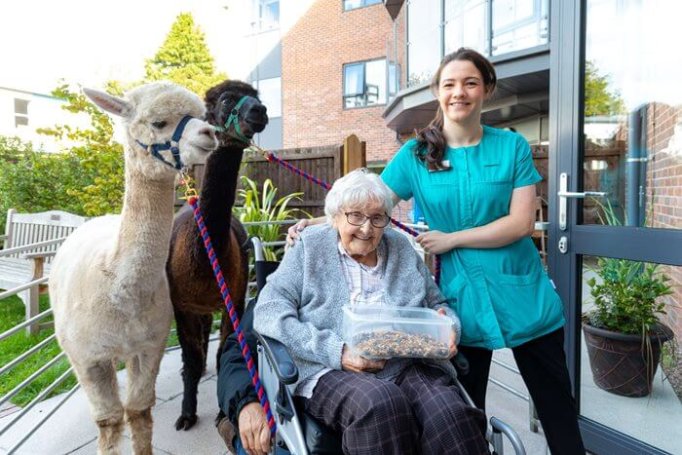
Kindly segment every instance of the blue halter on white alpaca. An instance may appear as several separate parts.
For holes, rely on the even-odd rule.
[[[153,157],[158,159],[165,164],[179,170],[183,169],[183,164],[180,156],[179,143],[187,123],[194,117],[187,115],[181,119],[176,128],[170,141],[163,143],[156,143],[147,145],[137,140],[137,143],[146,150],[150,152]],[[158,152],[170,149],[175,165],[167,160]]]

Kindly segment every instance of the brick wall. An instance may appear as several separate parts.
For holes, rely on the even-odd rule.
[[[649,155],[647,166],[647,226],[657,228],[682,229],[682,106],[673,107],[659,103],[652,103],[647,109],[647,147]],[[665,299],[668,303],[666,321],[676,333],[678,340],[682,340],[682,267],[663,266],[659,269],[670,278],[674,293]]]
[[[393,131],[386,127],[382,116],[385,106],[349,109],[344,110],[342,102],[343,78],[343,64],[386,57],[388,52],[393,56],[393,24],[385,7],[381,4],[344,12],[341,0],[317,0],[282,39],[283,148],[318,146],[341,143],[346,136],[353,133],[366,142],[367,162],[389,159],[399,147]],[[402,11],[396,23],[402,30],[404,22]],[[398,47],[398,56],[404,54],[404,48]]]

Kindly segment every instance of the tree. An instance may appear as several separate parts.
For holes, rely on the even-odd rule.
[[[34,151],[32,143],[23,141],[17,136],[12,137],[0,136],[0,165],[3,161],[8,162],[15,162],[23,156]]]
[[[66,101],[62,108],[75,114],[86,114],[89,118],[89,127],[83,128],[61,125],[39,130],[43,134],[74,143],[66,152],[57,154],[49,154],[33,150],[31,143],[24,143],[15,138],[0,138],[0,206],[0,227],[2,226],[7,208],[13,207],[21,211],[40,211],[52,209],[60,209],[87,216],[93,216],[119,212],[122,205],[124,186],[124,167],[123,146],[113,140],[113,123],[109,116],[102,112],[83,95],[73,90],[66,83],[62,82],[51,94]],[[146,82],[162,79],[168,79],[188,88],[202,97],[207,89],[225,79],[225,74],[215,72],[214,62],[207,48],[203,33],[195,25],[191,14],[183,13],[178,16],[165,41],[154,57],[145,62],[146,75],[144,80],[126,84],[110,80],[105,87],[109,93],[119,96],[129,89]]]
[[[170,80],[186,87],[203,98],[207,89],[226,79],[227,75],[223,73],[216,73],[214,62],[206,43],[203,32],[196,26],[191,13],[180,13],[171,27],[166,39],[153,58],[146,60],[145,65],[145,81],[152,81],[165,79]]]
[[[82,176],[77,185],[67,188],[65,193],[79,201],[83,215],[94,216],[117,212],[121,210],[124,187],[124,161],[122,145],[113,140],[113,123],[109,116],[101,111],[82,94],[71,91],[67,84],[63,83],[53,91],[51,95],[67,100],[63,109],[76,114],[83,113],[90,117],[90,127],[85,129],[75,128],[68,125],[58,125],[53,128],[39,130],[40,133],[53,136],[60,140],[67,139],[76,143],[65,155],[78,161]]]
[[[23,212],[35,212],[55,209],[59,209],[77,213],[83,213],[82,205],[78,199],[69,195],[69,190],[86,185],[89,177],[82,172],[79,160],[74,154],[48,154],[38,150],[34,150],[31,142],[23,142],[17,138],[10,138],[0,137],[0,176],[0,232],[4,231],[7,209],[13,208]]]
[[[590,61],[586,61],[585,76],[585,117],[604,115],[606,116],[611,115],[620,114],[625,112],[625,104],[618,92],[609,90],[609,86],[610,82],[608,76],[600,75],[594,63]]]

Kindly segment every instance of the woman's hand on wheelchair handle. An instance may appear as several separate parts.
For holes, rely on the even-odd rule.
[[[300,219],[298,222],[288,228],[287,232],[286,241],[286,248],[290,247],[294,245],[299,236],[301,231],[305,230],[305,227],[309,225],[309,220],[305,219]]]
[[[341,362],[343,370],[361,373],[362,372],[376,372],[382,370],[386,364],[386,360],[373,360],[367,359],[353,352],[348,346],[344,344]]]
[[[245,450],[249,455],[268,455],[271,447],[270,429],[267,424],[266,416],[261,406],[258,402],[251,402],[243,407],[240,412],[238,418],[238,426],[240,439]]]

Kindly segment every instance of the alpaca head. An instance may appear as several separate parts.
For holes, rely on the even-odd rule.
[[[206,120],[217,128],[220,145],[227,145],[231,143],[248,143],[255,134],[263,131],[268,122],[267,109],[259,100],[257,91],[249,84],[235,80],[227,80],[207,90],[205,99],[207,111]]]
[[[126,129],[128,145],[126,152],[127,156],[127,167],[153,179],[174,175],[178,168],[203,163],[211,151],[218,145],[213,128],[202,119],[205,109],[199,97],[186,89],[169,82],[156,82],[135,88],[127,93],[123,99],[93,89],[84,89],[84,93],[98,106],[105,111],[122,117]]]

